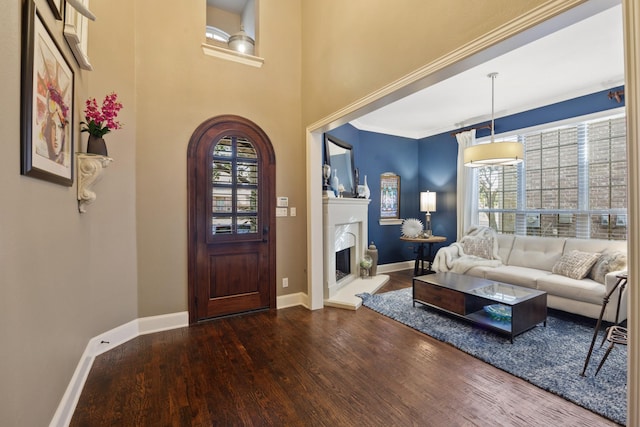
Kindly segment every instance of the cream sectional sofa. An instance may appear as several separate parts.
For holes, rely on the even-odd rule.
[[[552,272],[557,263],[563,256],[575,250],[585,253],[606,253],[621,252],[626,260],[627,245],[625,241],[615,241],[591,239],[563,238],[520,236],[497,234],[497,253],[501,262],[497,266],[479,265],[467,269],[464,274],[541,290],[547,292],[547,307],[598,319],[605,295],[614,287],[618,280],[616,276],[626,269],[626,263],[621,270],[606,273],[603,284],[588,277],[578,280]],[[604,313],[603,320],[611,322],[615,321],[618,298],[620,294],[617,290],[611,297]],[[627,318],[627,294],[626,290],[622,294],[620,307],[619,322]]]

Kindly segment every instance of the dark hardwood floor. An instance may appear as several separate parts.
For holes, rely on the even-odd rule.
[[[97,357],[78,403],[71,426],[491,426],[612,426],[616,424],[461,352],[364,307],[356,311],[329,308],[311,311],[299,306],[271,312],[263,312],[216,320],[190,327],[141,336]],[[390,273],[391,279],[379,293],[411,286],[412,271]]]

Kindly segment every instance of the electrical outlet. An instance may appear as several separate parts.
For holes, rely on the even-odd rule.
[[[287,288],[289,286],[288,282],[288,278],[283,278],[282,280],[282,284],[283,288]]]

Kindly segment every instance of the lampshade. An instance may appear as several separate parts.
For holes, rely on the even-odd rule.
[[[242,30],[229,37],[228,45],[230,49],[242,53],[250,55],[254,54],[255,41]]]
[[[468,167],[501,166],[514,165],[522,161],[524,154],[524,148],[522,144],[518,142],[491,142],[493,143],[478,144],[465,148],[464,153],[464,165]]]
[[[495,119],[494,118],[494,83],[498,73],[490,73],[488,76],[492,81],[491,141],[489,143],[473,145],[465,148],[463,154],[464,166],[469,167],[500,166],[510,166],[522,162],[524,155],[524,146],[519,142],[494,142]]]
[[[425,191],[420,193],[420,212],[432,212],[436,211],[436,192]]]

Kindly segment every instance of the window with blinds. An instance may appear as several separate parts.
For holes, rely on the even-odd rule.
[[[518,166],[492,167],[480,168],[475,171],[475,179],[478,191],[478,224],[489,226],[500,232],[523,235],[590,238],[625,240],[627,232],[626,210],[627,194],[626,128],[624,116],[584,122],[518,136],[525,146],[525,161]]]

